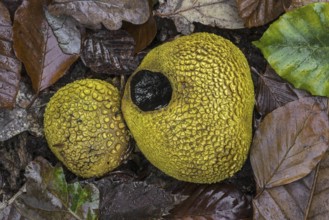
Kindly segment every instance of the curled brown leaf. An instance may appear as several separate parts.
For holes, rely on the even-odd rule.
[[[1,1],[0,3],[0,108],[13,108],[15,104],[15,99],[19,89],[20,74],[21,68],[21,64],[19,60],[15,56],[12,46],[12,25],[9,13],[7,9]]]
[[[285,8],[288,8],[291,2],[291,0],[236,0],[237,2],[237,6],[239,13],[241,17],[244,21],[245,26],[249,28],[254,27],[260,26],[266,24],[271,21],[278,17],[279,15],[285,11]]]
[[[46,5],[46,1],[32,0],[24,0],[16,12],[14,21],[13,30],[14,48],[17,56],[24,64],[26,70],[32,81],[33,88],[37,93],[53,84],[61,77],[62,77],[71,65],[79,56],[75,54],[65,54],[59,46],[58,41],[46,19],[44,9]]]
[[[269,188],[290,183],[299,179],[310,173],[321,159],[328,147],[329,133],[329,121],[327,113],[327,98],[318,98],[310,97],[297,100],[275,110],[266,116],[256,131],[254,137],[251,149],[250,158],[255,177],[256,182],[260,188]]]

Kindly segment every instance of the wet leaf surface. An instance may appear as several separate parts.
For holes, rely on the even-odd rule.
[[[134,25],[130,23],[126,23],[126,21],[123,25],[123,29],[127,31],[133,38],[135,43],[134,50],[134,54],[138,53],[144,49],[152,42],[156,35],[157,29],[155,18],[151,15],[150,17],[146,23],[139,25]]]
[[[198,184],[186,184],[180,191],[179,189],[179,194],[187,196],[187,199],[183,201],[170,211],[170,214],[165,217],[171,219],[241,219],[246,219],[251,218],[252,214],[252,208],[250,203],[247,197],[233,185],[229,184],[221,183],[216,184],[206,184],[202,185]]]
[[[307,176],[295,182],[282,186],[266,189],[260,193],[253,201],[254,209],[254,219],[308,219],[329,219],[329,201],[328,203],[329,191],[328,179],[329,173],[329,153],[327,152],[320,163],[315,170],[314,170]]]
[[[158,9],[156,13],[157,16],[168,18],[174,20],[176,27],[178,31],[184,34],[189,34],[193,32],[194,28],[193,22],[199,22],[203,24],[222,28],[235,29],[243,28],[243,20],[239,17],[237,9],[236,2],[229,0],[198,0],[194,1],[174,0],[167,0],[165,4],[164,2]]]
[[[45,16],[49,25],[50,25],[57,39],[59,45],[62,51],[66,54],[80,54],[81,46],[81,36],[80,31],[77,27],[78,25],[76,21],[72,18],[67,16],[62,15],[60,16],[54,16],[49,13],[45,8]]]
[[[31,155],[26,147],[27,141],[27,137],[28,137],[26,133],[15,137],[11,139],[6,142],[0,142],[0,158],[1,170],[6,172],[7,177],[6,178],[6,185],[9,189],[14,191],[19,189],[23,184],[25,180],[21,178],[21,174],[25,169],[27,165],[32,159]]]
[[[86,39],[84,40],[83,47],[81,58],[85,65],[89,67],[94,71],[98,73],[106,73],[112,75],[129,75],[136,69],[139,64],[145,53],[134,55],[135,45],[134,40],[128,32],[124,30],[109,31],[105,29],[96,32],[90,31],[87,35]]]
[[[14,205],[24,217],[32,219],[96,219],[98,215],[99,195],[98,189],[93,184],[88,184],[81,186],[79,182],[68,184],[65,179],[63,171],[61,167],[53,167],[43,158],[39,157],[33,161],[27,166],[25,175],[27,179],[26,186],[26,192],[20,195],[15,201]]]
[[[291,102],[273,111],[264,118],[254,136],[250,154],[251,163],[254,173],[256,182],[260,188],[269,188],[290,183],[299,179],[310,173],[321,159],[328,148],[329,132],[329,124],[327,112],[327,98],[312,98],[310,97]]]
[[[50,12],[55,15],[64,15],[71,16],[77,20],[80,23],[90,28],[96,29],[100,29],[102,24],[109,30],[115,30],[119,29],[122,25],[122,21],[126,21],[135,24],[142,24],[146,22],[150,15],[149,10],[148,0],[133,1],[127,0],[115,1],[117,0],[83,0],[85,1],[77,0],[54,0],[49,7]]]
[[[320,2],[329,2],[328,0],[291,0],[291,4],[289,8],[288,9],[288,10],[292,10],[306,5],[311,3]]]
[[[157,219],[168,213],[171,208],[176,204],[176,200],[182,200],[157,185],[149,184],[143,181],[132,181],[126,182],[114,181],[103,179],[98,184],[101,194],[100,213],[101,219]]]
[[[20,86],[16,100],[16,104],[14,109],[10,110],[6,109],[0,109],[0,141],[5,141],[25,131],[29,131],[36,136],[43,136],[43,119],[42,121],[43,114],[42,110],[39,106],[41,100],[37,98],[34,100],[35,96],[34,95],[31,86],[25,81],[21,81]],[[31,108],[26,108],[31,104]]]
[[[77,55],[68,55],[62,52],[61,48],[59,47],[57,39],[52,30],[45,17],[44,6],[45,8],[45,0],[40,1],[38,0],[24,0],[22,4],[16,12],[13,28],[14,49],[18,58],[23,62],[27,72],[31,79],[33,87],[36,93],[43,90],[56,82],[59,78],[63,76],[70,66],[75,62],[78,57]]]
[[[290,84],[278,76],[272,68],[268,66],[264,74],[259,74],[258,85],[258,91],[256,95],[256,108],[260,115],[264,116],[272,111],[277,108],[282,106],[287,103],[298,99],[306,96],[310,96],[310,94],[303,90],[299,90],[295,88]]]
[[[15,100],[19,87],[20,76],[21,68],[21,64],[19,60],[15,56],[12,46],[12,23],[10,17],[9,12],[5,6],[1,1],[0,4],[0,108],[13,108],[15,104]]]
[[[259,40],[252,43],[261,50],[264,56],[274,70],[283,78],[291,83],[297,88],[305,89],[313,95],[324,96],[329,97],[329,85],[328,81],[329,75],[329,66],[327,60],[329,56],[328,50],[329,46],[328,34],[329,16],[329,3],[314,3],[286,13],[273,23],[271,25]]]
[[[291,3],[291,0],[237,0],[237,6],[240,16],[243,18],[245,26],[249,28],[254,27],[260,26],[266,24],[271,21],[275,19],[281,14],[285,11],[285,9],[289,7]]]

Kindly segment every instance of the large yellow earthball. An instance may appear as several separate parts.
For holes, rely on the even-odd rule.
[[[127,82],[122,100],[122,110],[124,118],[139,148],[150,162],[165,173],[180,180],[198,183],[210,183],[217,182],[232,176],[241,169],[247,157],[252,137],[252,118],[254,103],[254,90],[249,67],[246,59],[242,52],[231,42],[215,34],[203,33],[198,33],[188,36],[183,36],[162,45],[150,51],[136,70],[130,77]]]

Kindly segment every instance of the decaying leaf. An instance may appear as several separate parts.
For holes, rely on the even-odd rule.
[[[45,18],[45,11],[44,11],[46,0],[24,0],[16,12],[13,28],[14,47],[17,57],[24,63],[26,70],[32,81],[33,88],[37,93],[53,84],[61,77],[62,77],[71,65],[78,57],[78,55],[72,54],[65,54],[59,46],[56,36]]]
[[[329,174],[329,152],[327,152],[316,169],[312,171],[309,175],[295,182],[282,186],[266,189],[259,194],[253,201],[254,207],[254,219],[274,219],[272,220],[281,219],[312,219],[317,220],[322,219],[324,220],[329,218]]]
[[[123,29],[129,32],[129,34],[133,37],[135,42],[135,46],[134,53],[136,54],[141,51],[145,48],[152,42],[155,37],[157,33],[157,27],[155,19],[153,15],[152,15],[151,15],[148,20],[144,23],[139,25],[135,25],[131,23],[125,22],[123,24]],[[152,13],[152,0],[149,0],[150,15]]]
[[[306,5],[317,2],[329,2],[329,0],[291,0],[291,4],[289,8],[286,10],[292,10]]]
[[[169,210],[175,205],[176,196],[158,186],[146,183],[141,181],[117,182],[102,180],[102,183],[99,183],[100,187],[101,196],[100,215],[102,219],[160,219],[162,215],[168,214]]]
[[[260,26],[268,23],[276,18],[285,11],[285,9],[289,7],[291,2],[291,0],[236,0],[237,4],[237,6],[240,16],[243,18],[245,26],[249,28],[254,27]]]
[[[128,32],[123,30],[110,31],[105,29],[94,32],[89,32],[83,44],[83,48],[81,58],[85,65],[89,67],[94,71],[98,73],[105,73],[113,75],[117,75],[121,74],[125,75],[129,75],[136,69],[140,62],[142,58],[142,54],[134,55],[134,47],[135,45],[134,40]]]
[[[174,20],[176,27],[178,31],[184,34],[189,34],[193,32],[194,28],[193,22],[199,22],[205,25],[215,26],[220,28],[235,29],[243,28],[243,22],[238,13],[237,9],[236,2],[231,0],[167,0],[164,4],[160,5],[160,6],[156,12],[157,16],[169,18]]]
[[[97,219],[98,214],[99,196],[98,188],[91,184],[87,184],[82,187],[79,182],[68,184],[65,179],[63,171],[61,167],[52,167],[45,159],[38,157],[27,166],[25,175],[27,179],[26,186],[26,192],[19,196],[15,201],[14,205],[24,217],[31,219],[89,219],[87,220]]]
[[[327,98],[317,98],[307,97],[287,104],[282,107],[278,108],[266,116],[256,131],[251,148],[250,159],[254,173],[256,182],[260,188],[269,188],[290,183],[299,179],[310,173],[321,159],[329,146],[329,121],[327,113]]]
[[[290,219],[303,219],[307,212],[308,200],[312,193],[312,186],[314,179],[315,175],[315,171],[312,171],[309,175],[299,180],[289,184],[268,189],[264,189],[253,201],[254,215],[254,220],[269,219],[277,220]]]
[[[15,100],[18,90],[20,78],[21,64],[19,60],[15,56],[12,46],[12,25],[9,13],[7,9],[1,1],[0,4],[0,108],[13,108],[15,104]]]
[[[1,168],[0,170],[4,170],[8,173],[8,177],[6,178],[6,182],[8,188],[15,191],[19,189],[23,183],[24,179],[21,175],[27,165],[32,159],[32,155],[28,151],[26,146],[27,140],[27,133],[23,133],[22,135],[18,135],[11,139],[6,142],[0,142],[0,162]]]
[[[47,9],[45,9],[45,16],[49,25],[50,25],[56,37],[60,47],[64,53],[69,54],[80,54],[81,44],[81,35],[79,30],[77,27],[77,23],[73,18],[66,16],[62,15],[58,16],[54,16],[49,13]]]
[[[297,88],[308,90],[312,95],[325,96],[329,97],[329,66],[328,62],[329,52],[328,28],[329,24],[329,3],[314,3],[286,13],[277,20],[268,28],[259,41],[253,42],[261,51],[273,69],[283,78],[293,84]]]
[[[249,219],[252,215],[252,208],[250,202],[245,195],[232,185],[221,183],[217,183],[219,184],[204,185],[188,184],[180,193],[189,197],[173,209],[172,209],[167,217],[169,219],[238,219]]]
[[[15,108],[10,110],[8,109],[0,109],[0,141],[5,141],[25,131],[28,131],[36,136],[43,136],[43,121],[41,118],[43,113],[42,113],[40,108],[34,108],[39,105],[41,100],[37,98],[33,103],[32,108],[28,109],[25,107],[30,104],[33,99],[34,95],[32,90],[26,81],[20,83],[18,94],[17,93]]]
[[[306,91],[302,90],[298,90],[278,76],[275,72],[271,67],[267,66],[266,70],[264,74],[259,74],[258,85],[258,89],[256,97],[256,108],[260,115],[264,116],[275,109],[282,106],[287,103],[298,99],[306,96],[310,96]]]
[[[149,10],[148,0],[141,0],[137,1],[123,0],[119,1],[115,0],[70,0],[54,0],[48,7],[50,12],[55,15],[64,15],[71,16],[77,20],[80,23],[90,28],[96,29],[100,29],[102,24],[109,30],[118,30],[122,25],[122,21],[126,21],[135,24],[141,24],[145,23],[148,19],[150,15]]]

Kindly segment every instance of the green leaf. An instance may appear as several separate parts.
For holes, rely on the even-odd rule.
[[[26,193],[20,195],[15,201],[14,205],[19,211],[23,217],[30,219],[83,219],[92,220],[98,218],[99,196],[99,191],[93,184],[87,184],[82,187],[79,182],[68,184],[65,179],[63,171],[61,167],[52,167],[47,160],[39,157],[27,166],[25,175],[27,179],[26,186]]]
[[[283,78],[290,82],[297,88],[301,88],[310,92],[314,95],[329,96],[329,40],[328,36],[329,26],[329,3],[313,3],[295,10],[287,13],[282,16],[270,26],[259,41],[253,42],[262,52],[265,57],[275,71]]]

